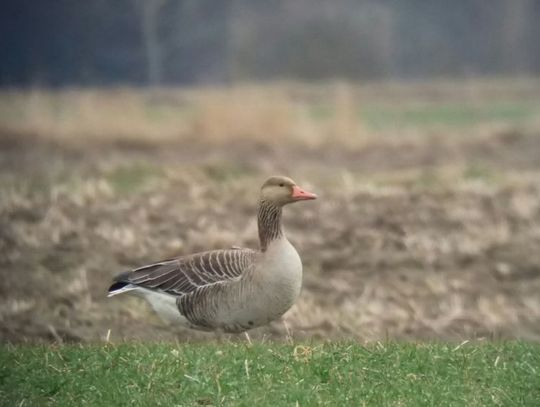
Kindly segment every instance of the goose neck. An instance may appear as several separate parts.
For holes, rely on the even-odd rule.
[[[283,233],[281,223],[282,207],[267,201],[261,199],[258,209],[258,228],[261,251],[265,252],[271,242],[282,237]]]

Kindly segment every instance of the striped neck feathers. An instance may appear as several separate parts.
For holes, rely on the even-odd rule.
[[[281,224],[282,207],[270,202],[263,200],[261,200],[259,204],[258,213],[258,230],[260,242],[260,247],[262,252],[265,252],[272,241],[281,238],[283,235]]]

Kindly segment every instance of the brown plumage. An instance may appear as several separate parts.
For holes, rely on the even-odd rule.
[[[122,273],[114,278],[114,282],[109,289],[109,296],[127,292],[141,296],[149,301],[158,314],[167,320],[201,330],[221,330],[227,332],[240,332],[266,323],[282,315],[295,301],[300,291],[302,270],[301,261],[295,249],[285,237],[281,225],[281,212],[284,205],[301,200],[315,199],[316,195],[303,191],[288,177],[271,177],[262,185],[258,211],[258,222],[260,250],[237,248],[209,251],[167,260]]]

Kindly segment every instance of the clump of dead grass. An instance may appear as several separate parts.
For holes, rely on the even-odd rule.
[[[429,338],[460,339],[491,334],[532,339],[539,338],[540,304],[537,299],[538,281],[535,248],[538,243],[540,195],[532,177],[516,183],[512,176],[487,178],[479,177],[473,185],[462,167],[450,172],[440,168],[439,187],[415,186],[415,171],[401,178],[389,174],[386,182],[371,183],[346,169],[344,152],[334,161],[318,156],[333,172],[319,179],[325,169],[314,170],[310,158],[297,159],[298,180],[308,179],[321,198],[316,204],[292,207],[285,214],[288,236],[305,259],[305,285],[300,299],[284,320],[252,334],[256,337],[297,338],[309,337],[377,340],[387,337],[407,339]],[[99,156],[100,165],[91,177],[81,178],[76,162],[64,169],[71,177],[57,179],[40,192],[21,186],[5,190],[0,198],[0,213],[10,224],[2,230],[5,282],[9,289],[0,303],[0,322],[9,327],[12,340],[52,338],[99,340],[112,328],[112,338],[205,338],[204,334],[176,330],[159,325],[142,301],[105,300],[108,281],[117,272],[163,258],[237,244],[249,247],[257,247],[255,212],[256,190],[266,170],[262,165],[235,177],[218,177],[203,164],[195,167],[177,162],[176,157],[149,151],[148,156],[168,169],[158,173],[148,169],[151,176],[129,180],[130,191],[117,186],[120,174],[143,171],[140,162],[125,155]]]
[[[194,140],[216,144],[247,140],[271,144],[282,142],[316,145],[333,140],[356,140],[364,134],[355,93],[350,85],[339,84],[326,91],[329,117],[318,117],[310,97],[311,91],[297,85],[274,84],[270,85],[242,85],[218,88],[158,90],[137,90],[132,88],[47,90],[38,88],[27,91],[3,91],[0,95],[0,123],[5,133],[18,133],[31,134],[41,139],[77,144],[90,144],[95,142],[171,143]]]

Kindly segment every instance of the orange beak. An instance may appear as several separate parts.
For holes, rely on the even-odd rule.
[[[316,199],[317,195],[313,193],[306,191],[295,185],[291,188],[293,188],[292,194],[292,198],[295,200],[309,200]]]

